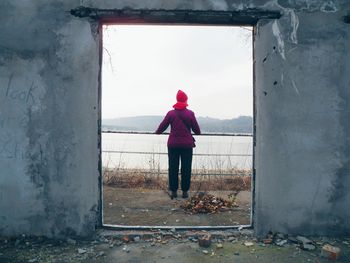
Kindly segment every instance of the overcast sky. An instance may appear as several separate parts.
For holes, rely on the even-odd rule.
[[[244,115],[252,116],[253,105],[252,70],[252,35],[251,28],[229,27],[173,26],[104,26],[103,41],[104,45],[102,79],[102,118],[109,118],[145,115],[165,115],[176,101],[176,93],[180,89],[186,92],[189,98],[189,109],[193,110],[197,116],[229,119]]]

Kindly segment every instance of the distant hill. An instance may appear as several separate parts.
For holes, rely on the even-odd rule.
[[[221,119],[206,117],[197,117],[197,120],[200,126],[202,132],[233,133],[252,133],[253,129],[253,120],[251,116],[239,116],[241,117],[230,119]],[[133,117],[129,117],[109,119],[102,119],[102,130],[134,131],[147,131],[151,132],[156,130],[162,120],[163,120],[164,116],[137,116]]]

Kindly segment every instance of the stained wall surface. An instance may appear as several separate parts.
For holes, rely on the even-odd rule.
[[[0,8],[0,235],[32,234],[56,237],[74,235],[85,236],[93,233],[100,223],[100,196],[98,163],[99,159],[98,125],[99,119],[99,38],[98,23],[92,19],[75,17],[69,11],[80,6],[104,9],[141,9],[239,11],[255,8],[270,11],[281,11],[281,19],[263,19],[256,24],[254,48],[256,128],[255,165],[256,171],[253,224],[257,235],[261,235],[270,230],[287,233],[337,235],[350,235],[350,140],[348,135],[350,131],[350,24],[344,23],[343,17],[350,11],[350,5],[347,0],[322,1],[308,0],[194,1],[176,0],[172,1],[60,0],[1,0]]]

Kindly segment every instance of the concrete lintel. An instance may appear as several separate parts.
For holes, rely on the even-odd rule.
[[[248,9],[236,11],[210,11],[176,10],[145,10],[123,9],[99,9],[80,6],[80,7],[71,10],[70,13],[74,16],[82,18],[89,18],[107,23],[160,23],[197,24],[226,25],[255,25],[259,19],[277,19],[281,17],[281,13],[278,11],[269,11],[258,9]]]

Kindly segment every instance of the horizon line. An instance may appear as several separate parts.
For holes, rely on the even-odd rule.
[[[102,120],[120,119],[125,118],[145,117],[163,117],[166,115],[135,115],[131,116],[127,116],[117,117],[113,117],[103,118],[102,116]],[[196,116],[196,118],[209,118],[223,120],[227,120],[236,119],[242,117],[249,117],[253,118],[253,116],[249,115],[238,115],[240,116],[229,118],[212,117],[210,116]]]

